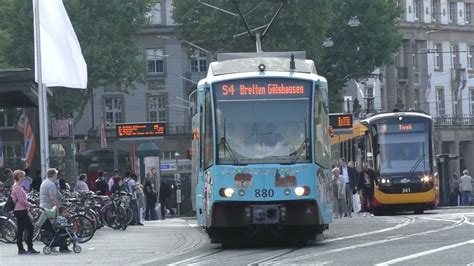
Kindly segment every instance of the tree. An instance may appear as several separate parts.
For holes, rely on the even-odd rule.
[[[289,2],[278,17],[268,35],[263,41],[263,51],[292,51],[303,50],[307,51],[307,57],[315,61],[318,71],[328,79],[330,90],[330,98],[332,103],[336,103],[340,97],[336,97],[347,81],[351,79],[365,77],[377,67],[390,63],[392,54],[398,51],[401,41],[397,20],[400,10],[394,1],[390,0],[295,0]],[[207,49],[213,53],[224,52],[236,52],[255,51],[255,43],[248,37],[233,38],[234,34],[245,31],[243,24],[239,18],[198,3],[193,0],[175,0],[173,17],[177,24],[176,31],[179,38],[189,41]],[[280,1],[238,1],[241,9],[248,19],[252,29],[267,23],[279,5]],[[206,2],[233,12],[237,12],[233,1],[219,0],[210,0]],[[356,15],[362,23],[358,28],[352,28],[347,25],[349,19]],[[325,37],[331,37],[335,44],[332,48],[325,48],[321,45]],[[331,104],[332,108],[339,105]]]
[[[67,117],[73,112],[77,112],[76,120],[80,117],[91,91],[99,87],[112,84],[126,92],[133,88],[133,83],[143,81],[146,73],[146,62],[137,58],[139,51],[137,39],[138,33],[149,22],[145,15],[151,8],[155,0],[110,0],[106,1],[94,0],[90,1],[72,0],[64,0],[65,5],[79,41],[88,67],[88,90],[77,90],[61,88],[53,88],[53,95],[49,100],[49,110],[51,115],[58,118]],[[0,25],[5,25],[7,30],[10,34],[11,42],[5,49],[0,50],[6,52],[9,65],[16,67],[34,68],[33,16],[32,1],[22,1],[0,0],[0,10],[4,9],[4,3],[12,3],[11,11],[0,19]]]
[[[52,117],[65,118],[74,113],[77,122],[80,118],[88,99],[95,89],[107,85],[114,85],[125,93],[133,88],[134,82],[143,82],[146,72],[146,62],[137,58],[140,53],[137,40],[138,34],[148,22],[146,15],[156,1],[152,0],[92,0],[88,1],[78,0],[63,0],[81,46],[84,57],[88,67],[88,90],[83,90],[64,88],[52,88],[53,96],[49,98],[49,112]],[[0,68],[3,64],[13,67],[24,67],[34,69],[33,13],[31,0],[0,0]],[[72,171],[72,158],[65,157],[64,161],[68,177],[74,177]],[[72,154],[70,141],[60,141],[67,155]]]

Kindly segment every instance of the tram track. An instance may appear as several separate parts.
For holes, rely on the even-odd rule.
[[[442,228],[428,230],[423,232],[414,233],[410,234],[392,237],[387,237],[384,239],[348,246],[326,250],[309,254],[300,255],[292,257],[286,257],[280,256],[276,262],[277,259],[269,260],[264,263],[258,265],[273,265],[293,263],[298,263],[299,261],[311,259],[325,255],[334,254],[341,252],[378,245],[414,237],[428,235],[456,228],[466,223],[469,220],[462,214],[458,216],[459,220],[450,225],[441,227]],[[287,254],[286,256],[291,254]]]
[[[415,222],[415,219],[412,217],[405,217],[402,222],[397,224],[394,226],[382,229],[369,232],[362,233],[346,236],[323,240],[315,242],[318,244],[327,243],[349,239],[367,236],[375,234],[378,234],[398,229],[405,227]],[[280,258],[288,255],[296,251],[301,249],[303,247],[300,247],[289,250],[291,251],[284,251],[279,254],[275,255],[255,261],[251,263],[247,264],[247,266],[265,265],[268,263],[273,264],[276,260]]]

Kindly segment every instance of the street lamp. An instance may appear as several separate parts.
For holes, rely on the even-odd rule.
[[[355,16],[351,17],[348,23],[349,26],[352,27],[356,27],[360,26],[361,23],[360,22],[358,18],[356,17],[358,16]]]
[[[177,211],[177,215],[179,218],[180,214],[181,194],[180,183],[180,175],[178,171],[178,161],[180,154],[180,153],[176,151],[174,154],[174,156],[176,160],[176,172],[175,176],[176,192]]]

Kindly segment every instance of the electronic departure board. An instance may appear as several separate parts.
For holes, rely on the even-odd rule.
[[[152,123],[138,123],[116,124],[116,131],[117,137],[122,138],[129,138],[152,137],[165,136],[165,123],[150,122]]]
[[[251,79],[244,79],[230,80],[221,82],[217,82],[212,85],[215,97],[217,100],[236,99],[255,99],[284,98],[308,98],[311,94],[312,81],[294,79],[280,78],[253,78]]]
[[[330,125],[335,131],[340,130],[345,130],[352,129],[353,123],[353,119],[352,114],[331,114],[329,115]]]

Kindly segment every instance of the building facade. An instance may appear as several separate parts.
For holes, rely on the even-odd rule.
[[[117,148],[128,152],[132,155],[140,141],[125,141],[117,139],[114,126],[119,123],[150,122],[160,122],[166,124],[165,137],[148,140],[155,142],[161,151],[161,160],[164,165],[162,174],[169,175],[176,173],[190,173],[191,121],[192,96],[198,80],[204,77],[207,71],[208,59],[206,54],[198,50],[190,56],[185,52],[194,47],[183,45],[176,37],[173,31],[174,23],[172,16],[173,5],[171,0],[158,0],[149,15],[150,25],[142,29],[138,37],[139,45],[141,49],[140,57],[147,61],[147,69],[146,82],[142,84],[136,84],[133,89],[125,92],[118,87],[112,84],[103,88],[95,89],[88,102],[81,118],[75,126],[76,145],[78,151],[101,148],[100,132],[102,123],[106,124],[107,148]],[[178,171],[175,166],[176,152],[180,154],[178,158],[179,162]]]
[[[401,0],[397,2],[403,10],[400,20],[400,30],[403,35],[402,45],[399,52],[395,57],[396,64],[387,66],[374,72],[374,78],[370,78],[358,84],[354,82],[348,84],[345,93],[346,99],[358,99],[362,112],[369,106],[370,110],[381,110],[385,111],[394,109],[405,110],[412,108],[425,111],[433,117],[435,125],[435,154],[450,154],[452,159],[450,164],[451,172],[459,174],[464,168],[474,172],[474,11],[474,0]],[[351,105],[345,105],[344,109],[349,111]]]

